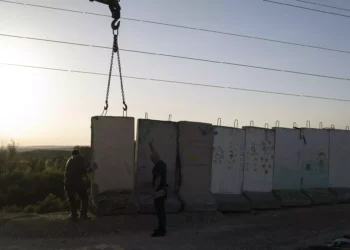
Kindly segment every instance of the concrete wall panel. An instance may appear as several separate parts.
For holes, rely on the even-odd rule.
[[[225,127],[214,127],[214,144],[212,160],[212,170],[211,191],[215,194],[242,194],[243,177],[245,141],[245,131],[240,129]]]
[[[93,180],[98,186],[98,192],[101,192],[113,190],[134,190],[134,118],[116,117],[92,117],[92,141],[93,161],[97,164],[98,168],[93,174]]]
[[[301,154],[304,147],[304,142],[301,130],[281,128],[275,128],[275,153],[274,170],[273,189],[276,194],[281,200],[283,206],[307,206],[311,205],[311,201],[301,190],[302,177]]]
[[[277,128],[275,130],[275,154],[274,169],[273,190],[301,190],[301,181],[302,175],[300,154],[304,144],[303,140],[300,136],[301,132],[295,129]]]
[[[216,206],[215,201],[211,195],[210,191],[211,181],[211,167],[213,147],[213,142],[214,138],[212,125],[208,124],[191,122],[179,122],[179,154],[181,162],[181,168],[182,182],[180,190],[180,195],[182,199],[186,204],[186,209],[194,211],[195,210],[200,211],[215,210]]]
[[[177,130],[176,123],[165,121],[159,121],[144,119],[139,119],[138,124],[137,153],[136,153],[138,189],[152,189],[152,171],[154,164],[151,162],[150,157],[151,152],[148,143],[152,141],[155,148],[158,153],[167,166],[167,182],[171,189],[173,189],[175,184],[175,177],[177,146]]]
[[[177,124],[173,122],[143,119],[139,119],[138,122],[136,154],[137,176],[137,188],[140,206],[140,213],[154,213],[154,208],[153,199],[148,198],[153,191],[152,184],[152,170],[154,165],[150,159],[151,149],[150,151],[149,142],[153,142],[153,146],[167,166],[168,197],[166,201],[166,212],[177,212],[181,207],[180,203],[174,194],[177,148]]]
[[[329,167],[329,187],[336,188],[350,188],[350,131],[342,130],[330,130],[330,144]]]
[[[328,175],[329,155],[329,130],[314,129],[310,129],[307,128],[301,129],[306,141],[301,152],[302,180],[302,189],[317,188],[328,188],[328,181],[329,173]]]
[[[122,117],[93,117],[91,126],[92,132],[92,159],[98,168],[92,173],[92,198],[94,211],[99,215],[110,215],[122,213],[137,213],[137,208],[135,203],[134,190],[134,118]]]

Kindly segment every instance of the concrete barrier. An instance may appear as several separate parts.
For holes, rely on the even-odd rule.
[[[329,175],[329,187],[332,192],[337,196],[339,202],[350,202],[350,131],[346,130],[330,130],[330,136]]]
[[[138,209],[135,204],[134,189],[134,118],[122,117],[92,117],[91,123],[92,137],[91,135],[92,153],[92,159],[98,168],[93,172],[92,179],[92,199],[95,212],[99,215],[109,215],[121,213],[136,213]]]
[[[273,130],[254,127],[242,127],[246,132],[245,155],[244,171],[243,192],[247,198],[251,201],[253,209],[273,209],[281,207],[281,202],[272,191],[273,174],[274,166],[274,140],[275,136]]]
[[[304,128],[300,130],[305,138],[305,143],[303,147],[301,152],[302,184],[302,189],[306,195],[310,198],[313,204],[327,204],[336,203],[337,199],[335,195],[329,191],[328,187],[329,183],[329,130],[320,129]]]
[[[213,128],[211,124],[188,122],[183,121],[178,123],[179,133],[179,150],[181,178],[181,184],[179,193],[181,198],[185,204],[185,209],[188,211],[215,211],[217,208],[215,200],[212,196],[210,191],[211,175],[211,168],[213,144]]]
[[[154,166],[150,159],[151,150],[148,143],[152,141],[153,145],[163,161],[167,164],[167,174],[168,194],[165,206],[167,212],[179,212],[181,205],[174,193],[177,150],[177,124],[173,122],[143,119],[139,119],[137,128],[136,157],[137,174],[136,187],[141,213],[154,213],[154,208],[153,199],[148,198],[153,191],[152,184],[152,170]]]
[[[245,131],[241,129],[227,127],[215,126],[214,129],[214,144],[212,160],[212,168],[211,191],[218,205],[218,210],[223,212],[238,211],[249,211],[251,207],[250,202],[242,195],[243,175],[245,148]]]
[[[281,200],[283,206],[307,206],[311,205],[311,200],[302,192],[301,187],[302,173],[300,153],[304,146],[304,141],[300,130],[283,128],[274,128],[275,132],[275,156],[274,165],[273,188],[274,192]]]

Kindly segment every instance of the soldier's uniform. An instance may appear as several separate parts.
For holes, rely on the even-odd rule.
[[[88,219],[87,213],[88,203],[88,198],[87,187],[84,182],[83,178],[87,172],[85,166],[83,157],[81,157],[77,151],[73,151],[72,156],[67,162],[65,170],[64,188],[67,196],[69,205],[71,212],[71,219],[76,220],[78,217],[76,205],[76,195],[77,193],[81,201],[81,205],[80,216],[81,219]]]

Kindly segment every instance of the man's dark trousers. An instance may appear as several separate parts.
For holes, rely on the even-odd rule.
[[[156,198],[154,201],[155,211],[158,218],[158,227],[157,231],[162,232],[166,232],[166,220],[165,203],[166,197],[159,197],[161,198]]]
[[[82,184],[80,185],[68,185],[65,187],[69,205],[71,211],[71,215],[72,217],[76,217],[78,216],[77,212],[76,201],[76,195],[77,193],[81,201],[80,217],[81,216],[87,216],[88,200],[88,195],[86,187]]]

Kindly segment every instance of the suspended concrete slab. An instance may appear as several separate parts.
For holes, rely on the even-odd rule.
[[[282,205],[287,207],[296,206],[307,206],[311,205],[311,200],[301,191],[302,175],[301,161],[300,154],[305,142],[304,142],[301,130],[296,129],[278,128],[274,128],[275,134],[275,152],[273,184],[274,193],[281,199]]]
[[[212,160],[212,168],[211,191],[218,205],[218,210],[222,212],[230,212],[234,211],[238,212],[243,211],[248,211],[252,208],[250,202],[246,199],[242,193],[243,177],[245,146],[245,130],[228,127],[214,126],[214,144]]]
[[[246,132],[245,155],[244,171],[243,190],[244,195],[246,196],[251,203],[253,209],[276,209],[281,207],[281,202],[278,198],[272,191],[274,164],[274,158],[275,144],[274,146],[275,136],[274,131],[269,129],[254,127],[242,127]]]
[[[332,192],[337,196],[339,202],[345,203],[350,202],[350,130],[330,130],[329,169],[329,187]]]
[[[213,128],[211,124],[181,121],[178,125],[179,133],[179,151],[181,184],[179,192],[181,199],[185,204],[185,210],[190,211],[215,211],[217,207],[215,200],[211,194],[210,190],[211,176],[211,168],[214,136],[213,135]]]
[[[153,146],[167,166],[167,170],[168,196],[165,204],[166,208],[166,212],[170,213],[177,212],[181,209],[181,204],[174,192],[175,190],[175,178],[177,149],[177,123],[166,121],[160,121],[144,119],[138,119],[137,135],[136,158],[137,174],[136,187],[138,195],[138,202],[140,205],[140,213],[153,213],[155,212],[153,199],[149,198],[153,191],[152,184],[152,170],[154,165],[150,159],[151,149],[150,151],[149,142],[153,142]]]
[[[134,213],[138,212],[135,202],[134,185],[134,118],[126,117],[92,117],[92,123],[91,127],[92,133],[91,139],[92,149],[92,159],[97,168],[92,175],[92,201],[94,210],[97,215],[108,215],[128,213]]]
[[[302,134],[305,138],[305,143],[302,148],[301,153],[302,180],[301,184],[303,192],[310,198],[313,204],[332,204],[337,202],[336,196],[328,190],[329,180],[329,130],[319,129],[306,128],[302,128],[301,131]]]

